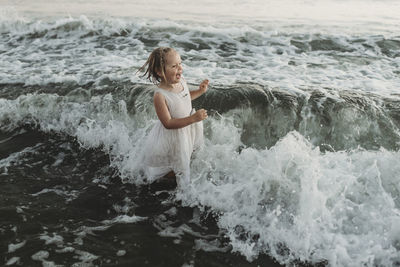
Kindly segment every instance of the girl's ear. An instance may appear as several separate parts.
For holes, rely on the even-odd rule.
[[[164,80],[165,78],[164,73],[160,70],[162,69],[158,69],[157,68],[156,73],[161,80]]]
[[[156,69],[156,74],[160,77],[164,76],[163,75],[160,69]]]

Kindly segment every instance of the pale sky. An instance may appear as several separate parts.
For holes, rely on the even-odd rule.
[[[28,14],[36,16],[84,15],[95,16],[140,17],[163,18],[182,20],[186,19],[211,20],[253,19],[258,20],[281,20],[292,19],[328,21],[378,21],[383,19],[390,23],[400,23],[400,1],[390,0],[312,0],[249,0],[245,1],[231,0],[200,0],[196,1],[188,0],[86,0],[12,0],[0,0],[0,6],[3,10],[13,9],[22,14]]]

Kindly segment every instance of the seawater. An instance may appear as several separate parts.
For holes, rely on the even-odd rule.
[[[266,266],[270,264],[349,266],[395,266],[400,264],[400,216],[399,212],[400,172],[400,100],[399,93],[400,37],[397,32],[399,5],[393,1],[326,1],[321,3],[294,0],[280,3],[256,1],[188,4],[184,1],[168,2],[153,9],[156,3],[100,2],[97,7],[91,2],[49,3],[43,0],[37,4],[4,2],[0,14],[0,191],[0,249],[4,265],[78,265],[223,266]],[[176,189],[171,180],[149,185],[139,168],[143,141],[157,118],[153,109],[151,85],[136,73],[151,51],[157,46],[172,46],[181,54],[184,64],[184,74],[193,90],[203,78],[209,78],[211,85],[208,92],[193,103],[196,108],[206,108],[211,115],[204,123],[205,145],[192,159],[190,186]]]

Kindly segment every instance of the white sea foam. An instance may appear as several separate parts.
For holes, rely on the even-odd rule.
[[[65,189],[51,188],[45,188],[40,191],[32,194],[31,195],[35,197],[39,196],[43,194],[52,193],[56,194],[65,198],[67,202],[69,202],[77,198],[79,194],[79,192],[75,190],[69,191],[63,190]]]
[[[110,220],[105,220],[101,222],[107,225],[119,223],[134,223],[145,220],[147,218],[138,216],[132,215],[134,216],[124,215],[120,215]]]
[[[48,85],[52,83],[74,83],[81,85],[94,82],[98,90],[111,82],[145,82],[134,73],[146,60],[150,52],[154,47],[162,45],[175,47],[183,56],[185,73],[195,84],[206,78],[210,79],[211,84],[230,84],[238,82],[254,82],[288,90],[302,90],[310,87],[331,88],[338,90],[348,89],[373,92],[387,95],[398,91],[399,78],[396,73],[400,65],[398,58],[387,54],[396,54],[397,32],[388,26],[387,31],[370,29],[371,22],[354,27],[334,23],[335,27],[330,24],[305,24],[299,21],[282,23],[270,22],[245,24],[241,23],[209,24],[200,22],[160,19],[93,17],[81,16],[42,20],[26,19],[15,19],[16,15],[9,18],[4,16],[0,21],[0,28],[7,38],[0,39],[0,50],[5,52],[0,54],[0,78],[3,83],[31,85]],[[389,42],[385,45],[392,48],[383,48],[379,46],[383,42]]]
[[[257,149],[243,146],[241,139],[241,129],[236,127],[234,117],[226,115],[221,117],[210,117],[205,122],[206,143],[204,149],[197,152],[192,162],[191,186],[179,188],[175,195],[185,205],[211,208],[219,216],[218,223],[230,239],[233,250],[241,253],[251,260],[261,253],[268,253],[284,264],[298,259],[315,263],[326,259],[332,266],[361,265],[371,266],[378,265],[387,266],[399,262],[400,219],[399,206],[400,178],[399,152],[384,150],[368,151],[360,149],[323,153],[297,132],[290,132],[270,149]],[[33,122],[44,131],[57,131],[74,136],[85,148],[101,147],[111,156],[113,165],[119,169],[125,182],[140,183],[146,182],[139,172],[141,145],[149,126],[142,123],[144,117],[149,120],[155,115],[140,113],[129,116],[123,103],[113,100],[111,96],[93,97],[89,102],[71,103],[58,95],[24,95],[15,100],[2,100],[1,121],[7,120],[16,127],[21,124]],[[179,238],[188,231],[193,231],[187,226],[172,228],[160,217],[160,235]],[[121,216],[106,222],[105,226],[83,230],[84,235],[93,230],[104,230],[112,223],[137,221],[137,217]],[[34,259],[44,260],[47,254],[42,253]],[[171,210],[165,214],[172,217],[175,211]],[[130,210],[122,207],[114,207],[118,210]]]
[[[242,150],[240,154],[234,152],[230,143],[218,148],[209,147],[203,156],[193,162],[199,176],[194,182],[192,191],[182,192],[182,199],[189,199],[191,204],[195,201],[222,212],[219,221],[220,226],[228,230],[228,234],[232,241],[233,249],[242,253],[250,260],[262,251],[268,251],[282,263],[288,263],[296,258],[316,262],[327,259],[332,266],[341,266],[350,264],[371,266],[375,264],[386,266],[398,261],[399,254],[396,242],[391,241],[391,232],[396,232],[397,228],[396,223],[400,216],[398,198],[400,168],[396,164],[400,157],[399,152],[377,151],[373,152],[365,151],[339,152],[322,154],[297,133],[293,132],[289,134],[271,149],[259,151],[250,148]],[[203,166],[206,158],[212,158],[212,168]]]
[[[55,244],[55,245],[59,246],[63,245],[64,241],[63,237],[54,233],[51,235],[50,236],[47,232],[42,234],[41,234],[39,238],[45,241],[45,245]]]
[[[93,261],[99,258],[100,257],[86,251],[76,250],[73,252],[78,255],[77,257],[80,261],[81,262],[77,262],[71,265],[72,267],[87,266],[94,266]]]
[[[116,254],[117,256],[121,257],[126,255],[126,250],[118,250]]]
[[[44,250],[40,250],[31,256],[31,257],[33,260],[42,262],[42,266],[55,266],[55,263],[51,261],[47,261],[46,259],[48,258],[50,254],[49,252]]]
[[[8,247],[8,253],[12,253],[24,246],[26,244],[26,240],[23,241],[19,243],[13,244],[9,244]]]
[[[229,251],[229,247],[221,247],[221,245],[219,241],[218,240],[208,241],[207,241],[203,239],[198,239],[196,240],[195,241],[195,249],[198,250],[202,250],[208,252],[216,252],[214,251],[221,252],[227,252]]]
[[[38,147],[42,144],[39,143],[32,147],[28,147],[23,149],[23,150],[13,153],[6,158],[0,160],[0,168],[2,168],[2,174],[6,174],[8,173],[8,169],[14,165],[24,163],[22,162],[26,161],[25,156],[34,153],[37,147]]]
[[[20,257],[13,257],[11,258],[7,261],[6,266],[15,265],[13,264],[18,264],[19,260],[20,262]]]

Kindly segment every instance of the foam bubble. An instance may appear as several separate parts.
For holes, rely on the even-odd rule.
[[[133,216],[124,215],[120,215],[110,220],[105,220],[101,222],[105,224],[107,224],[105,225],[120,223],[134,223],[145,220],[147,218],[138,216],[133,215]]]
[[[51,236],[46,233],[42,234],[41,234],[39,238],[45,241],[45,245],[54,244],[60,246],[62,245],[64,241],[63,237],[54,233]]]
[[[99,258],[100,257],[86,251],[76,250],[75,249],[75,254],[77,254],[77,258],[81,261],[73,264],[72,263],[72,267],[86,266],[90,266],[93,265],[93,261]]]
[[[18,264],[20,260],[20,257],[13,257],[11,258],[7,261],[6,266],[15,265],[13,264]]]
[[[50,263],[44,259],[47,259],[50,255],[48,251],[42,250],[40,251],[39,251],[32,255],[31,258],[36,261],[42,261],[43,265],[48,264],[46,263]]]
[[[126,255],[126,251],[124,250],[118,250],[116,254],[117,256],[121,257],[125,255]]]
[[[24,241],[23,241],[19,243],[13,244],[9,244],[8,247],[8,253],[12,253],[24,246],[26,244],[26,240]]]

